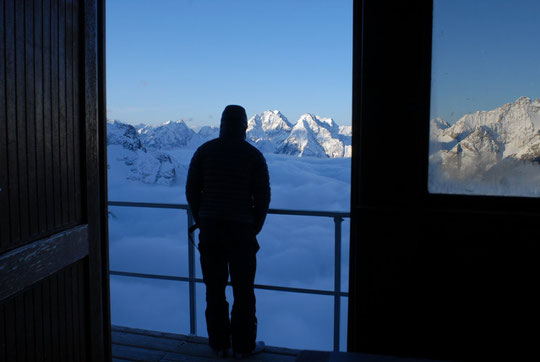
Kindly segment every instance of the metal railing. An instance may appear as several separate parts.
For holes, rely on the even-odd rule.
[[[327,290],[300,288],[257,284],[253,285],[257,289],[261,289],[286,292],[325,295],[334,296],[334,318],[333,345],[334,351],[339,351],[340,337],[340,315],[341,297],[348,297],[348,292],[341,292],[341,225],[345,217],[350,219],[350,213],[346,212],[315,211],[299,210],[276,209],[269,209],[268,213],[276,215],[285,215],[327,217],[333,218],[335,226],[334,234],[335,238],[334,267],[334,291]],[[154,274],[138,273],[110,270],[109,274],[119,276],[154,279],[185,282],[189,283],[190,328],[190,334],[197,335],[196,318],[196,294],[195,283],[203,283],[203,280],[195,277],[195,253],[193,244],[189,239],[193,240],[193,235],[190,235],[188,231],[188,277],[173,276]],[[191,212],[187,204],[154,203],[140,202],[109,201],[108,206],[153,208],[186,210],[187,214],[187,230],[194,224]]]

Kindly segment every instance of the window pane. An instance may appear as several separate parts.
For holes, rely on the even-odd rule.
[[[538,44],[540,2],[533,0],[505,1],[434,0],[433,35],[429,179],[429,192],[435,193],[471,194],[540,197],[540,98],[540,48]]]

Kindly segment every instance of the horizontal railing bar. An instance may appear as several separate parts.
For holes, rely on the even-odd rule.
[[[115,206],[138,207],[156,208],[175,209],[179,209],[186,210],[190,208],[187,204],[181,204],[159,203],[137,202],[114,201],[108,201],[108,206]]]
[[[288,292],[295,293],[315,294],[322,295],[327,295],[332,296],[336,294],[332,291],[314,289],[302,288],[287,287],[275,286],[271,286],[258,284],[254,284],[254,288],[259,289]],[[342,297],[348,297],[348,292],[339,292],[338,295]],[[230,283],[227,284],[230,285]]]
[[[272,214],[290,215],[309,216],[333,217],[339,217],[350,218],[350,213],[348,212],[326,211],[304,210],[279,209],[278,209],[269,209],[267,213]]]
[[[350,218],[350,212],[325,211],[307,210],[276,209],[269,209],[267,213],[272,214],[287,215],[308,216],[336,217]],[[179,209],[186,210],[190,207],[186,204],[162,203],[135,202],[117,201],[109,201],[107,205],[112,206],[137,207],[159,208],[170,209]]]
[[[259,289],[279,291],[297,293],[327,295],[331,296],[336,295],[335,291],[320,290],[316,289],[300,288],[288,287],[276,286],[272,286],[260,284],[255,284],[253,288]],[[189,277],[171,276],[154,274],[138,273],[115,271],[111,270],[108,274],[112,275],[141,278],[154,279],[185,282],[189,282]],[[336,293],[341,297],[347,297],[349,296],[347,292],[340,292]],[[204,281],[198,277],[193,280],[197,283],[204,283]],[[229,281],[226,285],[232,285]]]
[[[129,277],[143,278],[152,279],[156,279],[174,281],[189,282],[189,277],[174,276],[154,274],[138,273],[109,270],[109,274],[112,275],[122,276]],[[203,282],[202,279],[195,279],[196,282]]]

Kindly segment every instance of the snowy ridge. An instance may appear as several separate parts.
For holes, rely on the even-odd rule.
[[[136,150],[144,148],[136,129],[132,126],[118,121],[112,120],[107,121],[107,145],[120,145],[124,148],[130,150]]]
[[[299,120],[284,143],[289,150],[296,144],[298,147],[298,156],[309,155],[319,157],[329,157],[333,158],[340,157],[350,157],[351,136],[347,134],[352,128],[340,128],[332,118],[322,118],[309,113],[301,116]],[[291,153],[296,155],[296,152]]]
[[[125,174],[121,177],[133,181],[138,181],[149,184],[157,184],[170,185],[175,182],[176,178],[177,169],[182,167],[168,154],[159,150],[150,150],[146,148],[140,134],[135,127],[116,121],[108,121],[107,128],[107,137],[108,165],[109,173],[114,173],[121,172],[122,168]],[[112,163],[115,167],[110,167]]]
[[[167,149],[183,147],[187,146],[196,134],[184,121],[180,120],[176,121],[168,121],[158,126],[145,126],[137,130],[141,140],[146,147],[156,149]]]
[[[465,115],[452,125],[438,118],[431,121],[430,138],[430,186],[435,192],[442,188],[447,192],[449,187],[441,185],[450,180],[454,182],[462,181],[473,182],[480,182],[494,184],[515,182],[510,180],[512,173],[516,174],[518,168],[530,168],[540,163],[540,98],[534,101],[526,97],[521,97],[513,103],[509,103],[489,111],[479,111]]]
[[[289,154],[297,156],[328,157],[351,157],[351,146],[352,130],[351,126],[340,126],[331,118],[324,118],[308,113],[302,115],[294,126],[289,121],[281,112],[268,110],[260,114],[256,114],[249,119],[246,137],[248,141],[265,153]],[[109,121],[108,144],[117,144],[127,142],[137,148],[145,148],[149,150],[169,150],[183,148],[194,149],[203,143],[219,136],[219,128],[206,126],[196,132],[182,120],[169,121],[157,126],[150,126],[141,124],[134,127],[117,121]]]
[[[184,120],[169,121],[157,126],[140,125],[134,126],[113,120],[108,121],[107,138],[109,166],[110,170],[121,178],[151,184],[173,185],[177,183],[179,175],[185,175],[187,167],[186,154],[192,154],[196,148],[205,142],[219,136],[219,127],[205,126],[196,131],[188,126]],[[294,127],[279,110],[268,111],[252,116],[248,121],[246,139],[264,153],[286,154],[300,157],[307,156],[322,158],[332,158],[351,157],[351,146],[352,130],[351,126],[338,126],[332,118],[322,118],[312,114],[303,114]]]

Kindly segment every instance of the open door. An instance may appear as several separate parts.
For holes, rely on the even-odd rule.
[[[2,0],[0,7],[0,209],[0,361],[95,361],[110,360],[110,337],[106,187],[104,63],[104,3],[99,0]]]

